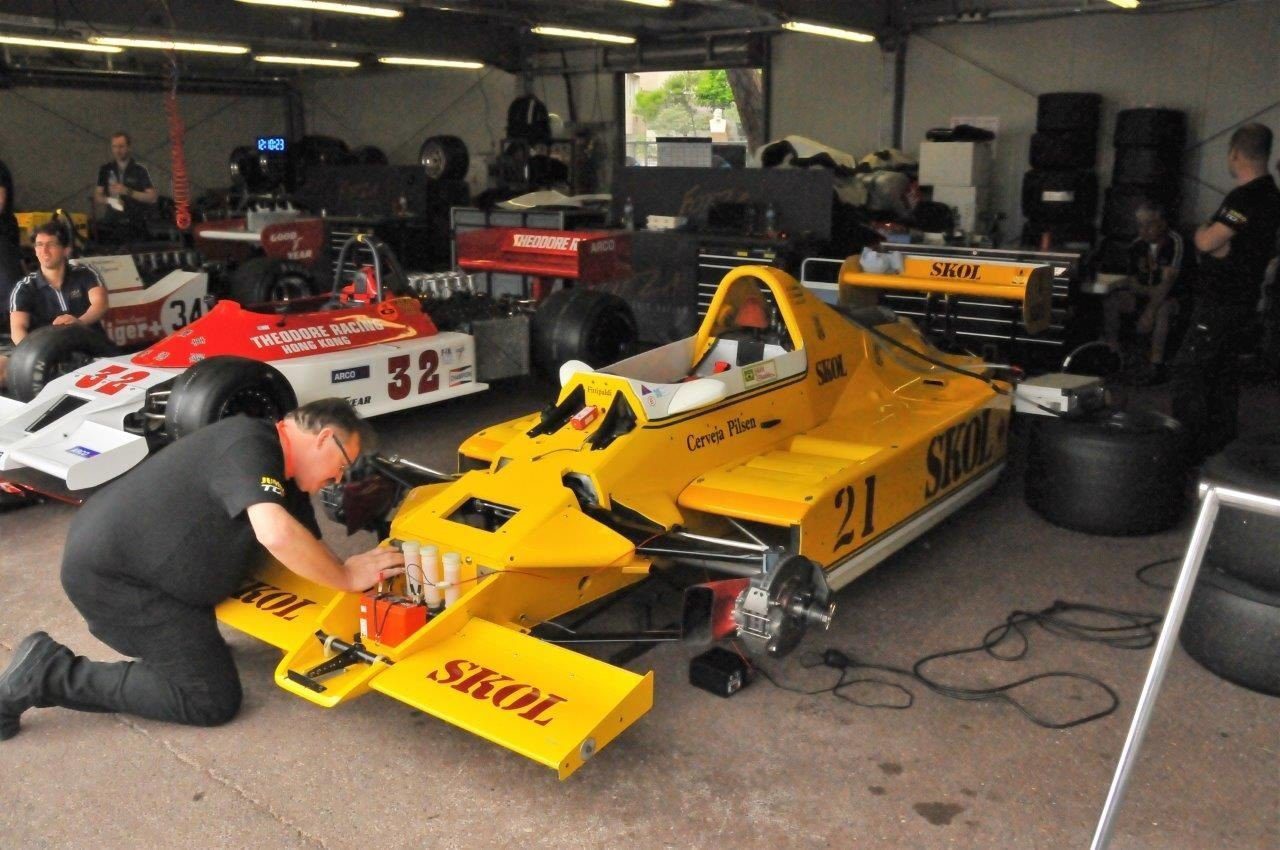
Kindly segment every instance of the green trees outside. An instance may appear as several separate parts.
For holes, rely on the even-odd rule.
[[[648,129],[659,135],[691,135],[708,133],[710,120],[716,107],[723,110],[723,117],[731,123],[739,122],[738,111],[726,70],[681,71],[668,77],[659,89],[636,92],[634,113],[643,119]]]

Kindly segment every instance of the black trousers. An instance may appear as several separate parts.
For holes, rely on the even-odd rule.
[[[105,644],[135,661],[97,662],[77,655],[55,658],[43,677],[42,693],[36,695],[39,706],[61,706],[78,710],[126,713],[144,718],[198,726],[220,725],[232,719],[239,710],[242,695],[239,677],[229,648],[219,632],[212,609],[190,608],[156,625],[136,626],[94,621],[92,611],[83,611],[91,632]]]
[[[1218,305],[1202,302],[1197,304],[1190,326],[1174,360],[1171,371],[1172,413],[1188,430],[1194,450],[1201,458],[1217,452],[1236,437],[1238,432],[1238,412],[1241,380],[1239,360],[1256,330],[1256,314],[1249,305]]]

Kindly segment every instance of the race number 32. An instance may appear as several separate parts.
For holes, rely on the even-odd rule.
[[[393,400],[403,400],[409,396],[414,386],[414,380],[411,376],[412,359],[409,354],[392,356],[388,361],[388,368],[391,379],[387,388],[389,397]],[[438,373],[439,357],[436,351],[427,349],[419,353],[417,364],[417,394],[425,394],[438,390],[440,381]]]
[[[82,389],[92,389],[96,392],[107,395],[114,395],[127,386],[147,377],[149,373],[145,371],[128,371],[126,366],[115,364],[108,364],[94,374],[83,376],[77,380],[75,386]]]

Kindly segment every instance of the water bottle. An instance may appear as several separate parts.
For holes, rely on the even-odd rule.
[[[635,209],[632,199],[629,195],[625,201],[622,213],[622,225],[625,230],[635,230]]]
[[[773,203],[769,202],[765,211],[765,235],[772,237],[777,234],[777,211]]]

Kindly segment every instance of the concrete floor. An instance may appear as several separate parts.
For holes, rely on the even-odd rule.
[[[290,696],[271,682],[278,651],[232,632],[246,697],[241,717],[220,729],[190,729],[121,717],[48,709],[25,714],[23,733],[0,747],[0,844],[6,847],[408,847],[715,847],[1063,848],[1088,846],[1152,653],[1070,642],[1037,631],[1026,661],[945,661],[933,669],[953,683],[990,684],[1056,668],[1093,675],[1115,687],[1123,703],[1113,716],[1063,732],[1038,729],[1007,705],[951,701],[912,684],[916,705],[905,711],[863,709],[826,695],[802,696],[759,682],[727,701],[687,685],[688,647],[663,644],[626,666],[657,675],[654,709],[565,783],[545,768],[377,694],[329,712]],[[1182,552],[1190,526],[1146,538],[1095,538],[1051,526],[1024,506],[1018,457],[995,490],[840,593],[838,616],[829,633],[809,637],[799,653],[768,668],[782,681],[807,688],[831,683],[832,670],[802,668],[802,652],[832,646],[859,657],[905,667],[928,652],[974,644],[1013,609],[1037,610],[1059,599],[1162,613],[1168,596],[1133,579],[1138,564]],[[1177,650],[1113,836],[1114,848],[1274,848],[1280,846],[1280,701],[1229,685]],[[59,589],[58,566],[72,507],[50,504],[0,515],[0,664],[22,636],[40,627],[84,654],[108,658]],[[442,466],[451,466],[457,441],[477,427],[540,405],[548,389],[517,383],[494,392],[376,421],[387,449]],[[1054,681],[1023,695],[1036,710],[1062,717],[1102,704],[1096,691]],[[1280,400],[1273,388],[1251,393],[1251,425],[1273,428]],[[368,533],[349,538],[324,519],[326,541],[345,554],[374,544]]]

